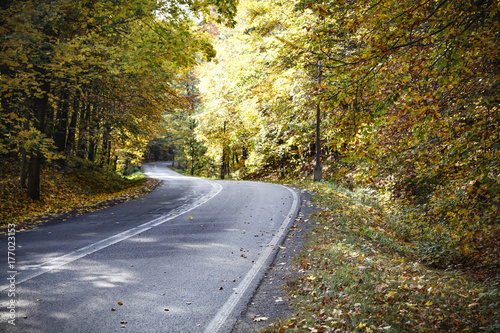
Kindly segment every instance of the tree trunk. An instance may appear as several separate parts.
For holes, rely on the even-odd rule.
[[[87,159],[92,162],[95,162],[96,148],[97,147],[96,140],[96,132],[97,125],[95,119],[95,117],[93,117],[91,112],[89,112],[87,117],[88,131],[88,150]],[[97,114],[98,110],[97,112],[95,105],[92,109],[93,112]]]
[[[66,149],[66,141],[67,133],[69,101],[68,102],[69,95],[66,91],[63,95],[63,101],[60,103],[56,118],[54,121],[54,131],[53,138],[58,152],[64,152]]]
[[[21,148],[21,154],[20,181],[20,185],[22,188],[26,188],[27,186],[26,184],[28,172],[28,161],[26,151],[22,146]]]
[[[100,159],[100,164],[103,165],[110,164],[110,134],[110,129],[109,125],[105,124],[103,127],[102,142],[100,156],[99,161]]]
[[[41,176],[40,178],[41,171],[41,167],[43,160],[43,156],[41,152],[37,151],[33,157],[30,160],[28,172],[28,187],[27,191],[30,198],[34,200],[40,200],[40,184]]]
[[[75,100],[73,104],[73,110],[68,130],[68,133],[66,143],[66,152],[67,156],[70,156],[72,152],[76,137],[76,129],[78,117],[79,102],[75,97]]]
[[[86,133],[87,127],[87,114],[90,112],[88,104],[84,104],[79,118],[80,118],[78,126],[78,141],[76,149],[77,149],[76,154],[76,156],[83,159],[85,156],[86,151],[85,150],[87,131]]]
[[[33,155],[30,160],[28,171],[28,188],[27,192],[29,197],[34,200],[39,200],[40,196],[40,179],[41,167],[43,160],[43,155],[41,151],[35,151]],[[33,106],[34,106],[34,120],[35,126],[43,135],[45,132],[45,120],[47,115],[48,107],[48,94],[50,87],[50,83],[44,83],[42,87],[44,94],[41,98],[35,98]]]
[[[24,147],[24,145],[20,145],[21,159],[20,181],[20,184],[22,188],[26,188],[27,187],[26,180],[27,182],[28,170],[28,159],[26,150]],[[28,130],[29,128],[29,120],[28,122],[29,114],[27,107],[24,112],[23,130]]]

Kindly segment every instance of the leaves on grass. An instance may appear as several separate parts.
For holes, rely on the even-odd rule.
[[[280,319],[263,331],[270,332],[302,331],[306,332],[355,331],[372,332],[391,331],[414,332],[434,331],[444,332],[493,330],[500,317],[498,306],[500,299],[498,287],[494,279],[484,284],[476,284],[458,270],[443,271],[429,268],[419,263],[417,253],[398,237],[397,233],[389,228],[383,208],[375,203],[373,191],[370,196],[334,187],[314,184],[317,203],[322,209],[310,219],[316,226],[309,235],[309,242],[296,260],[297,269],[301,273],[299,277],[286,283],[290,301],[297,312],[296,317],[285,320]]]
[[[34,201],[27,197],[23,189],[19,187],[19,177],[14,169],[4,168],[3,170],[8,176],[0,181],[0,221],[4,224],[13,223],[24,224],[18,229],[25,230],[30,226],[48,219],[52,216],[68,212],[77,215],[108,207],[116,203],[132,200],[153,190],[159,182],[153,179],[142,179],[131,181],[112,172],[107,172],[101,169],[97,168],[75,172],[61,172],[48,168],[43,169],[41,183],[42,193],[41,201]],[[2,163],[2,168],[6,163]]]

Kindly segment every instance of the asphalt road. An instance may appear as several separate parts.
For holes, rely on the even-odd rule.
[[[182,176],[166,168],[166,163],[154,163],[145,166],[146,173],[152,177],[164,180],[153,193],[136,200],[56,223],[45,224],[29,231],[1,236],[0,243],[0,332],[181,332],[229,332],[247,304],[298,211],[299,198],[295,191],[282,186],[264,183],[231,181],[214,181]]]

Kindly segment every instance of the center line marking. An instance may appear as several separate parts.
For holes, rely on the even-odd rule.
[[[223,187],[219,184],[214,182],[203,180],[212,186],[212,190],[204,196],[195,201],[191,206],[184,205],[172,211],[167,215],[155,219],[138,226],[102,240],[79,249],[62,256],[50,260],[41,264],[28,266],[35,271],[30,273],[21,279],[16,281],[16,285],[22,283],[72,262],[81,258],[127,239],[173,219],[186,213],[202,205],[220,193]],[[8,289],[9,285],[0,285],[0,291]]]

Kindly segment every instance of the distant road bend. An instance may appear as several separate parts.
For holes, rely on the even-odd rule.
[[[139,199],[56,223],[45,224],[32,230],[16,234],[15,263],[15,275],[8,266],[7,258],[8,236],[0,236],[0,247],[5,255],[0,256],[0,332],[60,332],[202,332],[206,333],[229,332],[249,300],[298,211],[299,199],[297,192],[284,186],[256,182],[207,180],[179,175],[168,168],[166,162],[146,164],[144,169],[148,176],[164,180],[155,191]],[[13,317],[15,325],[9,324]]]

